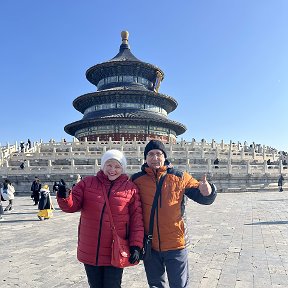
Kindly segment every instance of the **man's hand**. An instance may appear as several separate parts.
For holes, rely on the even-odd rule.
[[[211,194],[212,190],[211,186],[210,185],[207,180],[206,175],[205,173],[202,178],[200,182],[199,183],[199,187],[200,193],[204,196],[209,196]]]

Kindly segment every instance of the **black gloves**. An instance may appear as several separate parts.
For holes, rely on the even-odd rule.
[[[68,188],[67,190],[66,184],[62,178],[59,183],[57,195],[60,198],[67,198],[69,196],[69,192],[70,192]]]
[[[140,258],[140,248],[137,246],[130,246],[130,253],[129,262],[132,264],[136,264],[134,263],[139,262]]]

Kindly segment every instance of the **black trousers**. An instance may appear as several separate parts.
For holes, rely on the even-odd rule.
[[[122,268],[118,268],[111,266],[94,266],[86,264],[84,264],[90,288],[121,288],[121,284],[122,280],[123,270]]]
[[[33,198],[35,205],[38,205],[39,200],[40,196],[38,192],[33,192]]]
[[[7,211],[12,210],[13,200],[9,200],[9,203],[6,207],[4,211]]]

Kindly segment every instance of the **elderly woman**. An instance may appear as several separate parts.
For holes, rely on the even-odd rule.
[[[79,261],[84,264],[90,288],[101,288],[105,287],[114,288],[120,288],[122,280],[123,268],[115,267],[111,265],[112,245],[113,238],[108,209],[106,204],[104,195],[106,194],[117,233],[121,238],[129,241],[130,251],[129,263],[134,264],[139,263],[140,250],[143,245],[144,228],[143,223],[141,203],[137,186],[129,180],[125,173],[126,165],[126,159],[121,151],[115,150],[110,150],[105,152],[101,159],[101,169],[96,176],[87,176],[75,185],[72,190],[66,189],[65,185],[60,185],[57,195],[57,200],[60,208],[65,212],[71,213],[81,211],[78,233],[78,245],[77,256]]]

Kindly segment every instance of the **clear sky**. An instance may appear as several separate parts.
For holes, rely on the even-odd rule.
[[[176,99],[178,103],[177,109],[168,115],[169,119],[183,123],[187,128],[187,132],[177,138],[189,141],[194,137],[198,142],[204,137],[209,143],[213,138],[216,142],[225,141],[256,143],[271,146],[279,150],[288,151],[287,111],[288,107],[288,0],[232,0],[148,1],[42,0],[3,0],[0,4],[0,29],[1,33],[0,58],[0,97],[1,101],[0,128],[0,144],[25,141],[29,138],[34,141],[65,138],[68,142],[73,138],[64,132],[64,125],[81,119],[83,115],[74,109],[72,102],[75,98],[86,93],[96,91],[96,87],[89,83],[85,77],[86,70],[92,66],[111,59],[118,53],[121,42],[120,34],[122,30],[129,30],[129,43],[133,54],[139,59],[157,66],[166,74],[159,91]]]

